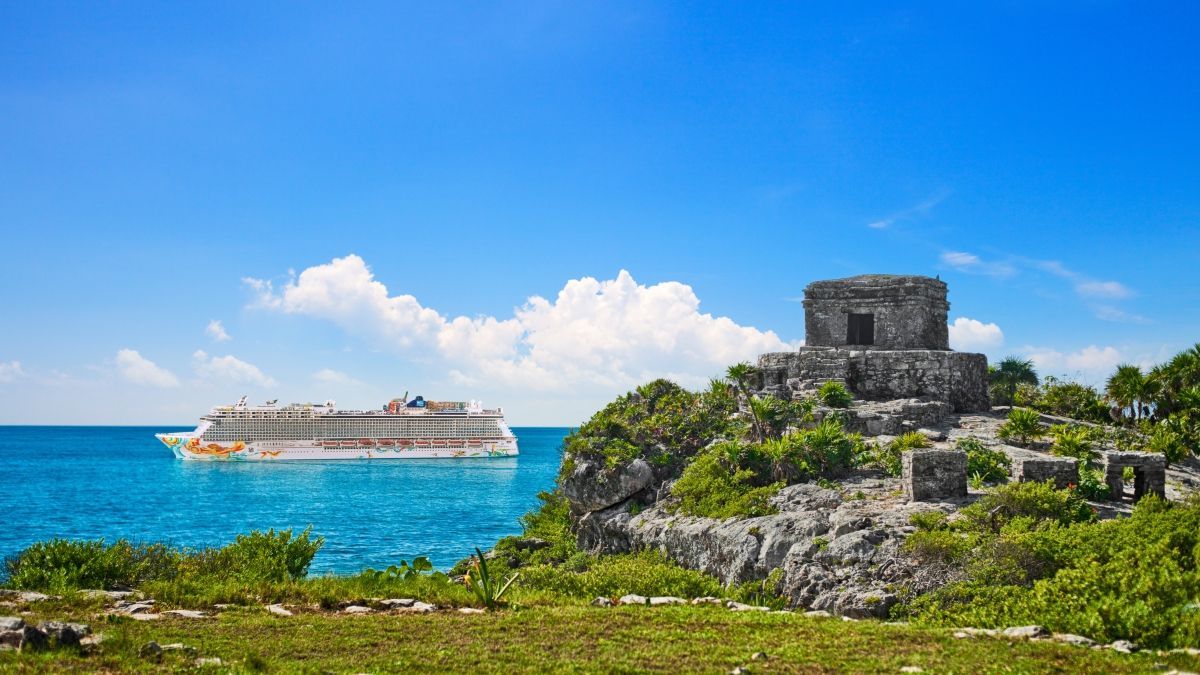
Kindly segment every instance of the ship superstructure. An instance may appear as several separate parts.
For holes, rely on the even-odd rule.
[[[332,400],[321,404],[297,403],[280,406],[274,400],[258,406],[247,405],[245,396],[233,405],[217,406],[201,418],[199,426],[192,432],[155,434],[178,458],[192,460],[293,460],[500,457],[518,455],[517,440],[504,419],[503,409],[485,409],[479,401],[459,402],[426,401],[421,395],[410,401],[406,397],[392,400],[379,410],[338,410]]]

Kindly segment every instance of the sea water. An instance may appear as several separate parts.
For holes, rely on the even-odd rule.
[[[472,553],[475,546],[486,549],[500,537],[522,532],[517,518],[538,504],[537,492],[552,488],[561,459],[561,444],[568,428],[514,428],[521,455],[511,458],[365,460],[273,462],[208,462],[179,460],[152,435],[163,427],[64,427],[0,426],[0,509],[6,525],[0,528],[0,558],[12,555],[34,542],[57,537],[162,542],[184,547],[220,546],[253,529],[312,527],[313,533],[325,537],[325,544],[312,563],[311,572],[354,573],[368,567],[378,569],[425,554],[442,570]]]

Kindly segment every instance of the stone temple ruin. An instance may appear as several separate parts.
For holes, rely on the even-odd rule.
[[[797,351],[765,354],[758,359],[762,392],[786,399],[812,392],[828,381],[842,382],[859,399],[878,401],[909,399],[947,404],[954,413],[988,411],[987,360],[983,354],[956,352],[949,349],[947,285],[938,279],[921,276],[864,275],[843,279],[809,283],[804,292],[806,344]]]

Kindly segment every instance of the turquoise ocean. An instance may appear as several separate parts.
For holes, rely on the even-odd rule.
[[[354,573],[368,567],[379,569],[419,555],[427,555],[442,570],[471,553],[476,545],[485,549],[502,536],[521,533],[518,517],[537,504],[536,493],[553,487],[567,428],[515,428],[521,455],[511,458],[371,460],[300,462],[200,462],[179,460],[152,435],[175,427],[64,427],[0,426],[0,513],[6,514],[6,526],[0,529],[0,557],[9,557],[33,542],[56,537],[165,542],[186,547],[219,546],[252,529],[311,527],[327,541],[313,562],[311,572]]]

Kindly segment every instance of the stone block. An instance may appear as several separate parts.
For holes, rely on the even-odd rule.
[[[1134,469],[1134,502],[1148,494],[1154,494],[1165,498],[1165,458],[1162,454],[1137,452],[1106,452],[1104,458],[1105,480],[1109,487],[1110,498],[1118,501],[1123,498],[1123,473],[1126,466]]]
[[[908,501],[936,501],[963,497],[967,496],[967,457],[965,452],[960,450],[924,449],[915,449],[902,455],[902,479],[904,494]]]
[[[1047,480],[1053,480],[1056,488],[1065,489],[1071,484],[1077,484],[1079,479],[1078,468],[1078,462],[1075,458],[1053,457],[1028,457],[1015,459],[1013,463],[1013,480],[1017,482],[1043,482]]]

